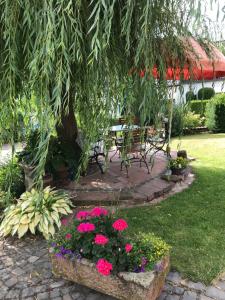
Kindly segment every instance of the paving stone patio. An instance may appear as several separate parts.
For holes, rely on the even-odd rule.
[[[97,166],[94,166],[95,171],[85,176],[80,178],[79,182],[70,182],[66,187],[64,181],[62,187],[66,189],[74,200],[75,205],[109,205],[113,204],[124,205],[128,204],[139,205],[142,203],[147,203],[158,197],[159,197],[168,192],[174,187],[174,182],[168,182],[161,179],[161,175],[165,172],[168,162],[166,155],[162,152],[158,152],[154,159],[154,163],[150,169],[150,174],[148,174],[147,169],[143,164],[141,168],[139,162],[133,163],[129,168],[129,177],[126,176],[126,170],[121,171],[120,165],[121,161],[117,154],[113,159],[113,162],[108,164],[108,168],[105,174],[101,174]],[[149,155],[147,160],[149,160]]]
[[[25,299],[29,300],[33,299],[40,300],[44,299],[65,300],[114,300],[114,298],[101,294],[82,286],[60,279],[55,278],[51,272],[51,264],[48,256],[47,247],[47,242],[40,237],[27,237],[20,240],[12,238],[0,241],[0,299]],[[161,295],[158,300],[225,300],[225,274],[211,286],[206,286],[201,283],[196,283],[183,279],[179,273],[175,272],[170,272],[167,277],[166,283]]]

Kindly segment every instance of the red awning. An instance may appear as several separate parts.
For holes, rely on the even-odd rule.
[[[210,44],[210,55],[206,53],[204,49],[195,39],[191,38],[184,38],[183,41],[186,51],[185,49],[186,60],[183,67],[168,67],[166,73],[166,80],[178,80],[182,79],[187,80],[200,80],[207,79],[209,80],[215,78],[225,77],[225,57],[220,50],[215,47],[214,45]],[[159,79],[159,73],[156,66],[152,71],[154,77]],[[140,76],[143,77],[146,72],[142,70],[140,73]]]

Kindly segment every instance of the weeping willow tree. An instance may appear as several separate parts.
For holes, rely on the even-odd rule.
[[[138,112],[142,123],[148,118],[155,119],[164,106],[167,98],[168,87],[165,77],[166,68],[175,61],[184,62],[184,51],[180,36],[192,36],[190,29],[190,23],[198,29],[198,34],[206,37],[204,23],[201,17],[202,7],[202,0],[91,0],[0,0],[0,7],[0,106],[1,112],[0,116],[1,140],[7,134],[13,146],[22,108],[25,119],[34,107],[40,131],[38,151],[36,157],[38,178],[42,178],[51,135],[55,132],[63,143],[71,147],[77,161],[84,158],[89,146],[96,138],[100,128],[106,128],[119,104],[123,104],[125,92],[127,110],[130,114]],[[77,142],[78,127],[82,129],[88,142],[86,149],[81,149]],[[151,71],[157,65],[159,77],[157,81]],[[217,9],[216,0],[211,0],[211,4]],[[25,123],[28,128],[31,122]],[[31,100],[35,94],[35,101]],[[147,71],[142,75],[143,69]]]

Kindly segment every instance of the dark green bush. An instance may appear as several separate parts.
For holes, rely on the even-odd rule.
[[[201,100],[207,100],[212,98],[215,94],[215,93],[214,89],[209,87],[204,87],[206,88],[201,88],[198,92],[198,99]]]
[[[221,93],[214,96],[212,100],[207,104],[206,113],[206,124],[209,129],[214,131],[217,132],[225,132],[225,93]]]
[[[0,222],[1,220],[4,216],[4,210],[8,207],[12,205],[14,203],[15,199],[13,199],[9,193],[5,192],[0,190]]]
[[[184,122],[184,118],[188,111],[188,106],[186,105],[175,105],[173,109],[172,127],[171,130],[171,136],[176,137],[174,136],[179,136],[183,134]]]
[[[199,114],[201,116],[205,116],[206,106],[209,101],[210,100],[193,100],[189,102],[190,107],[191,111],[195,113],[195,114]]]
[[[0,166],[0,190],[4,192],[7,192],[11,184],[10,192],[11,192],[12,197],[14,197],[19,198],[21,194],[25,191],[24,180],[24,176],[22,168],[19,166],[17,162],[15,162],[9,161],[7,164]]]
[[[196,98],[196,96],[193,91],[188,91],[186,94],[186,102],[193,100],[197,99]]]

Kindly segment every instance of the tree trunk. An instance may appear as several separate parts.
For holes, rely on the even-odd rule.
[[[78,131],[77,124],[75,117],[73,105],[73,99],[71,98],[70,97],[68,106],[69,105],[67,113],[62,108],[61,117],[61,123],[57,124],[56,129],[59,141],[61,142],[62,146],[66,151],[69,156],[70,159],[74,159],[74,166],[78,166],[80,163],[80,159],[82,154],[82,150],[76,141],[78,135]],[[72,152],[73,153],[68,153],[68,152]]]

